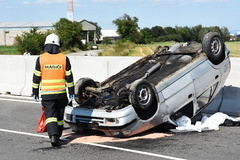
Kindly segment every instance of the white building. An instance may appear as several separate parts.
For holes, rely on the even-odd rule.
[[[104,37],[107,37],[108,38],[113,42],[119,39],[120,39],[120,38],[117,32],[115,31],[117,30],[101,30],[102,36],[101,34],[100,41],[102,41]]]
[[[25,32],[29,32],[31,28],[36,27],[38,27],[39,31],[43,32],[49,29],[51,29],[53,28],[53,24],[57,22],[55,21],[32,21],[30,22],[0,22],[0,45],[10,46],[14,44],[15,40],[16,37],[19,36]],[[96,26],[93,24],[86,20],[81,20],[83,21],[78,21],[82,24],[83,34],[83,38],[88,44],[89,40],[89,32],[94,32],[94,37],[96,37]]]

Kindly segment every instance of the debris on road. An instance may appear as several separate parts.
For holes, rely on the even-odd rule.
[[[226,114],[219,112],[217,112],[209,117],[205,116],[202,117],[201,121],[197,121],[194,126],[192,123],[191,125],[191,120],[189,117],[185,116],[183,116],[177,119],[176,122],[179,125],[175,128],[177,129],[173,129],[170,131],[177,132],[188,132],[195,131],[199,132],[213,130],[219,130],[219,127],[220,125],[231,126],[229,125],[234,126],[240,125],[240,121],[238,121],[238,119],[230,117]]]

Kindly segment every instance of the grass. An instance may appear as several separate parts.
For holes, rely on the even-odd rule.
[[[0,46],[0,54],[3,55],[20,55],[22,54],[18,52],[16,47],[14,46]]]
[[[225,42],[226,46],[229,48],[230,52],[230,57],[240,57],[240,41],[236,41],[232,42]]]
[[[153,54],[157,47],[158,46],[171,46],[175,43],[171,41],[172,42],[167,42],[155,43],[143,45],[136,45],[134,49],[131,54],[128,55],[130,56],[144,56],[148,55]]]
[[[100,56],[140,56],[142,57],[148,55],[153,54],[157,46],[171,46],[175,43],[173,42],[163,42],[159,43],[155,43],[143,45],[138,45],[131,43],[116,44],[108,45],[100,44],[98,47],[104,51],[100,53]],[[231,42],[225,42],[230,51],[230,57],[240,57],[240,41],[235,41]],[[16,47],[14,46],[0,46],[0,54],[5,55],[19,55],[24,54],[18,52]],[[66,51],[63,53],[69,53],[74,52],[72,51]],[[80,50],[74,49],[74,51],[79,51]]]
[[[157,43],[144,45],[137,45],[129,56],[145,56],[151,54],[153,54],[157,46],[171,46],[175,43],[173,42],[165,42],[161,43]],[[230,52],[230,57],[240,57],[240,41],[236,41],[232,42],[225,42],[226,46],[229,48]]]
[[[115,44],[107,45],[103,44],[99,45],[99,48],[103,50],[104,51],[99,54],[101,56],[128,56],[128,55],[133,53],[134,51],[134,49],[136,46],[137,45],[131,42],[123,42],[125,43],[116,42]]]
[[[110,45],[101,44],[100,43],[99,48],[103,50],[104,51],[100,53],[100,56],[144,56],[148,55],[153,54],[157,46],[161,45],[162,46],[170,46],[174,44],[174,42],[169,42],[155,43],[143,45],[137,45],[133,43],[129,42],[125,43],[109,44]]]
[[[24,53],[20,53],[15,46],[0,46],[0,55],[21,55]],[[73,48],[72,50],[68,50],[61,53],[67,54],[75,52],[79,52],[81,50],[77,48]]]
[[[136,45],[135,47],[129,56],[145,56],[151,54],[153,54],[157,46],[171,46],[175,43],[173,42],[161,42],[163,43],[158,43],[142,45]],[[229,48],[230,52],[230,57],[240,57],[240,41],[236,41],[232,42],[225,42],[226,46]]]

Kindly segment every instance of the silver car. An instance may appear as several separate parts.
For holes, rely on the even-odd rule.
[[[77,81],[75,85],[75,100],[79,105],[75,107],[67,106],[65,110],[64,121],[69,124],[73,131],[78,132],[88,130],[95,130],[103,132],[106,136],[127,137],[143,132],[161,124],[169,124],[176,126],[175,120],[183,115],[190,117],[193,123],[204,108],[209,104],[224,85],[226,79],[230,71],[229,51],[223,41],[222,37],[216,32],[209,32],[204,37],[202,43],[192,42],[182,44],[175,44],[170,47],[166,46],[157,48],[154,54],[145,57],[132,64],[115,75],[100,83],[88,78],[82,78]]]

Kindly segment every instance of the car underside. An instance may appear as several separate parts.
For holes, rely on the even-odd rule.
[[[83,87],[77,90],[77,102],[82,106],[86,106],[96,108],[100,108],[108,110],[120,109],[131,104],[128,98],[130,94],[129,88],[134,81],[140,79],[145,79],[154,85],[158,84],[162,80],[169,76],[193,60],[200,55],[202,50],[202,46],[200,43],[192,42],[193,43],[188,45],[181,48],[179,44],[177,48],[174,52],[170,51],[168,46],[161,47],[163,46],[158,46],[154,54],[143,58],[134,63],[117,74],[109,78],[101,83],[97,83],[90,79],[86,78],[80,79],[80,82],[76,82],[82,84],[84,83]],[[82,89],[82,88],[84,88],[84,94]]]

